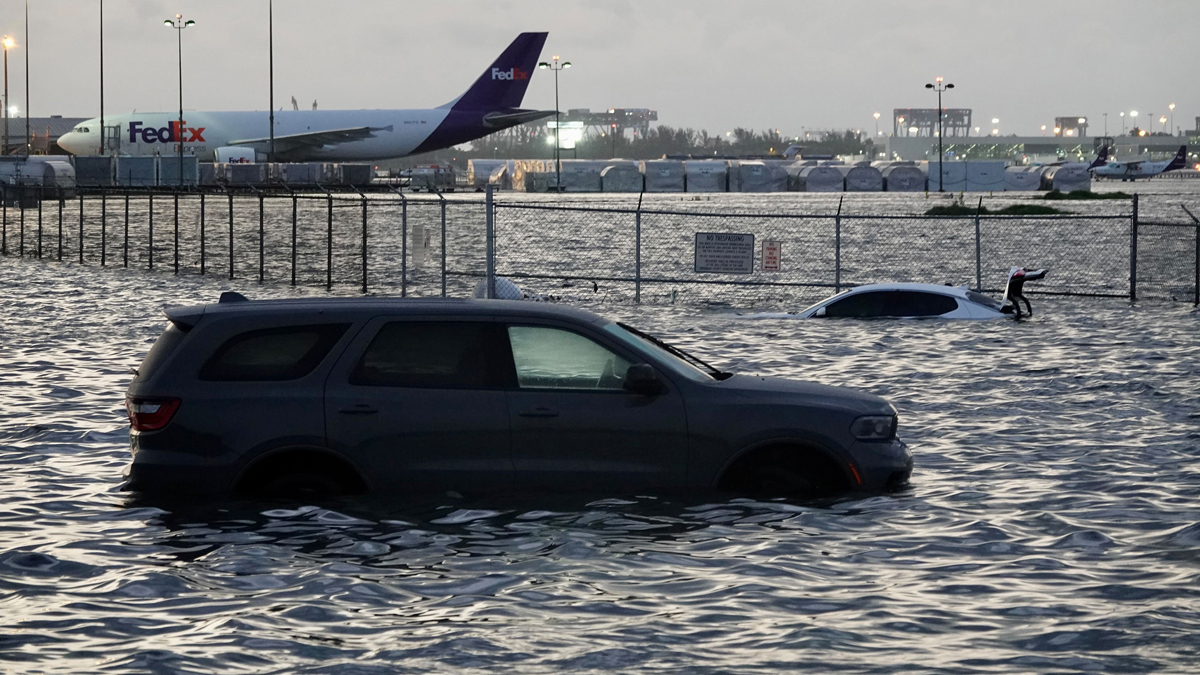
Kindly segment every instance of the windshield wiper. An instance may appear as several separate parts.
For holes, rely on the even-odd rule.
[[[657,338],[626,324],[618,322],[618,326],[644,339],[687,362],[709,371],[711,376],[717,380],[725,380],[734,375],[730,372],[725,372],[692,355]]]

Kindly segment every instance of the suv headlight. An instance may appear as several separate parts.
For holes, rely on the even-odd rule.
[[[850,429],[851,433],[856,439],[866,441],[879,441],[890,440],[895,434],[898,420],[896,415],[871,415],[857,418],[852,424]]]

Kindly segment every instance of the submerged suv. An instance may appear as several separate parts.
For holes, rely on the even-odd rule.
[[[170,324],[148,353],[127,392],[133,458],[126,487],[133,490],[201,493],[237,490],[263,493],[511,489],[618,490],[710,488],[806,495],[882,489],[907,482],[913,457],[896,435],[897,415],[887,400],[845,388],[723,372],[643,332],[581,310],[541,303],[489,300],[310,299],[253,302],[229,293],[218,304],[166,309]]]

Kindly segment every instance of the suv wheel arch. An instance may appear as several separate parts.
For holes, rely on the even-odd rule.
[[[849,492],[859,485],[853,467],[835,453],[813,443],[796,440],[776,439],[755,444],[744,449],[728,460],[718,473],[713,485],[716,489],[743,492],[781,491],[819,496]]]
[[[350,460],[340,453],[319,446],[290,446],[267,451],[253,458],[239,471],[233,482],[233,489],[238,492],[280,494],[289,492],[306,493],[359,493],[369,491],[370,485],[363,472]]]

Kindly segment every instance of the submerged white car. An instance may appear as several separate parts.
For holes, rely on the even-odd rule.
[[[1022,293],[1024,282],[1043,278],[1047,270],[1028,270],[1013,267],[1010,271],[1003,302],[963,286],[957,287],[923,283],[886,283],[857,286],[818,303],[796,314],[796,318],[825,318],[838,317],[861,318],[918,318],[985,319],[1016,318],[1026,315],[1032,316],[1031,306]],[[1019,303],[1023,301],[1027,310],[1023,313]]]

